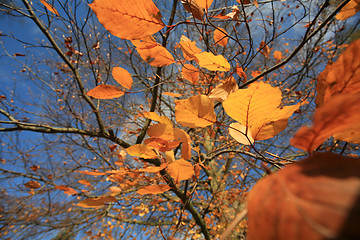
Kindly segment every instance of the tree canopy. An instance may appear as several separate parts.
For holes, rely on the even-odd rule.
[[[3,25],[0,34],[1,53],[0,80],[0,174],[1,178],[0,237],[6,239],[274,239],[327,239],[331,238],[350,239],[360,238],[360,233],[356,226],[359,221],[360,155],[360,42],[357,38],[360,19],[356,13],[360,9],[359,0],[331,1],[263,0],[172,0],[44,0],[0,1]]]

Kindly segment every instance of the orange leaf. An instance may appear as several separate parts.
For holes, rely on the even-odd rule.
[[[273,57],[277,60],[281,60],[282,58],[282,53],[280,51],[276,51],[273,53]]]
[[[238,7],[237,6],[233,6],[232,9],[233,9],[232,12],[228,13],[226,16],[230,18],[234,21],[238,21],[239,19],[240,11]]]
[[[226,100],[230,93],[237,91],[239,89],[236,81],[233,77],[229,77],[227,80],[222,83],[221,83],[218,85],[210,92],[209,97],[215,101],[217,101],[222,102]]]
[[[54,14],[58,16],[59,16],[59,14],[55,8],[44,0],[40,0],[40,1],[47,9],[48,10]]]
[[[182,77],[187,80],[193,84],[196,84],[198,82],[199,76],[199,69],[198,69],[192,65],[188,64],[184,64],[183,68],[182,69]]]
[[[246,83],[247,82],[247,78],[246,74],[243,69],[242,67],[236,67],[236,72],[238,75],[238,76],[242,78],[243,83]]]
[[[142,144],[135,144],[137,145],[130,146],[130,147],[126,149],[127,153],[132,156],[135,156],[146,159],[153,159],[158,158],[158,157],[155,151],[151,148],[146,145]]]
[[[208,52],[205,52],[197,54],[195,56],[198,60],[200,67],[206,68],[207,69],[211,71],[229,71],[230,69],[230,65],[226,59],[221,55],[216,56],[212,53]]]
[[[161,166],[157,167],[158,166],[153,166],[142,169],[137,170],[140,172],[144,172],[153,173],[159,172],[164,169],[166,168],[167,164],[161,164]]]
[[[138,190],[137,193],[141,195],[149,194],[154,195],[166,192],[166,191],[170,190],[170,188],[169,186],[164,184],[159,184],[161,185],[153,185],[144,187]]]
[[[172,121],[167,117],[165,116],[160,116],[155,112],[143,112],[142,115],[147,118],[161,123],[172,125]]]
[[[196,0],[199,6],[200,6],[205,9],[208,9],[211,5],[213,1],[214,0]]]
[[[227,32],[226,33],[225,29],[218,27],[214,32],[214,38],[215,44],[218,44],[224,47],[226,47],[228,41]]]
[[[96,171],[90,171],[84,170],[86,171],[79,170],[81,171],[77,171],[77,172],[88,175],[95,176],[101,176],[106,175],[105,173]]]
[[[360,9],[360,1],[358,0],[352,0],[344,6],[336,16],[336,19],[341,20],[345,20],[355,15]]]
[[[311,152],[323,143],[326,139],[335,134],[339,134],[355,127],[359,130],[360,128],[360,94],[342,94],[334,97],[316,111],[314,116],[313,127],[302,127],[291,140],[291,145],[298,148]],[[354,132],[355,135],[359,135],[360,132]]]
[[[95,98],[102,99],[111,99],[120,97],[125,94],[124,93],[120,88],[110,85],[104,84],[102,84],[88,91],[87,94],[88,95]]]
[[[191,158],[191,141],[192,143],[190,136],[183,130],[178,128],[174,128],[174,132],[175,140],[179,140],[182,143],[181,156],[183,159],[188,160]]]
[[[286,128],[288,119],[293,113],[296,110],[300,107],[300,103],[295,105],[287,106],[279,108],[282,98],[280,89],[273,87],[269,84],[261,82],[255,82],[246,89],[240,89],[230,94],[228,98],[223,103],[223,107],[228,115],[246,127],[247,131],[250,131],[251,134],[247,134],[255,140],[264,140],[273,137]]]
[[[170,175],[175,181],[175,182],[179,182],[183,180],[186,180],[191,179],[194,173],[194,169],[193,165],[189,162],[182,159],[180,159],[170,163],[168,166],[168,172]]]
[[[178,97],[182,96],[182,94],[170,92],[162,92],[162,94],[170,97]]]
[[[360,158],[354,159],[330,153],[317,153],[309,158],[288,166],[281,170],[268,176],[257,183],[249,193],[247,206],[248,212],[248,239],[254,240],[275,239],[283,240],[292,239],[360,239],[358,224],[360,220],[358,209],[360,209],[359,199],[360,175]]]
[[[161,19],[161,15],[158,9],[151,0],[144,0],[140,1],[136,0],[113,0],[111,1],[95,0],[89,5],[96,15],[100,23],[111,33],[117,37],[130,40],[143,38],[144,37],[149,36],[161,30],[165,26]]]
[[[174,139],[173,126],[168,124],[160,123],[159,124],[155,124],[149,127],[147,131],[147,134],[151,137],[160,138],[166,141],[169,141]]]
[[[151,37],[148,37],[141,40],[132,40],[132,42],[136,48],[137,51],[143,60],[150,64],[151,66],[158,67],[167,66],[175,62],[173,57],[169,51],[164,47],[158,43]]]
[[[254,141],[253,137],[251,136],[251,132],[249,128],[247,130],[247,127],[239,123],[231,123],[229,127],[229,134],[237,141],[242,144],[247,145],[251,145]]]
[[[318,94],[316,100],[317,106],[321,106],[325,102],[329,101],[329,99],[338,94],[345,93],[360,93],[360,57],[359,59],[360,51],[360,40],[357,40],[352,43],[347,48],[339,57],[335,63],[328,64],[323,72],[319,75],[318,79],[317,90]]]
[[[181,0],[181,2],[186,10],[193,15],[193,17],[198,19],[202,21],[204,16],[204,11],[203,7],[200,6],[197,2],[197,0]]]
[[[65,185],[59,185],[54,187],[56,188],[56,189],[64,191],[64,193],[69,195],[73,195],[77,194],[77,191],[72,188],[64,186]]]
[[[91,183],[89,181],[85,180],[78,180],[78,182],[88,187],[91,187]]]
[[[194,41],[192,41],[185,36],[183,34],[180,40],[179,45],[183,53],[185,59],[190,61],[191,60],[195,59],[195,55],[199,53],[201,53],[201,48],[200,50],[197,46],[196,48],[196,42]]]
[[[152,137],[149,138],[145,140],[144,139],[144,144],[152,148],[157,149],[162,152],[164,152],[168,151],[177,147],[180,143],[179,141],[167,141],[160,138]]]
[[[216,120],[216,116],[214,110],[214,104],[212,100],[208,97],[204,95],[197,95],[184,100],[179,100],[175,101],[176,106],[175,107],[175,115],[177,122],[184,126],[193,128],[196,127],[205,127],[213,124]]]
[[[269,57],[270,53],[270,49],[263,40],[260,44],[259,49],[260,49],[260,53],[266,57],[267,58]]]
[[[112,71],[112,75],[117,82],[123,87],[127,89],[131,89],[133,81],[131,76],[129,72],[125,69],[120,67],[114,67]]]
[[[96,198],[91,198],[85,199],[78,203],[77,206],[85,208],[98,208],[105,205],[106,203],[111,202],[117,202],[116,198],[112,196],[104,196]]]
[[[32,189],[36,189],[41,187],[41,184],[37,181],[32,180],[24,184],[24,186]]]

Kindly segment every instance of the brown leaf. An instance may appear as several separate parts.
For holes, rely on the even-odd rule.
[[[355,159],[329,153],[318,153],[300,162],[289,166],[259,181],[248,194],[248,240],[267,240],[274,239],[278,240],[299,239],[360,239],[360,232],[358,226],[360,219],[360,191],[360,158]]]
[[[85,208],[98,208],[105,205],[106,203],[111,202],[117,202],[116,198],[112,196],[104,196],[96,198],[91,198],[85,199],[78,203],[77,206]]]
[[[298,148],[311,152],[323,143],[326,139],[335,134],[338,134],[358,126],[358,131],[360,128],[360,93],[356,94],[342,94],[334,97],[315,112],[314,119],[312,127],[302,127],[291,140],[291,145]],[[354,135],[359,135],[359,132],[355,132]]]
[[[355,15],[360,9],[360,1],[358,0],[351,0],[344,6],[336,16],[336,19],[341,20],[345,20]]]
[[[266,57],[267,58],[269,57],[270,53],[270,49],[263,40],[260,44],[259,49],[260,49],[260,53]]]
[[[124,93],[120,88],[110,85],[104,84],[102,84],[88,91],[87,94],[88,95],[95,98],[102,99],[111,99],[120,97],[125,94]]]
[[[181,2],[186,10],[194,16],[192,17],[194,17],[202,21],[204,16],[204,11],[203,7],[200,6],[197,2],[197,0],[181,0]]]
[[[151,0],[113,0],[111,1],[95,0],[89,5],[95,13],[100,23],[111,33],[117,37],[130,40],[137,39],[152,35],[160,30],[165,26],[161,19],[161,15],[158,9]]]
[[[41,184],[37,181],[32,180],[24,184],[24,186],[32,189],[36,189],[41,187]]]
[[[56,188],[56,189],[64,191],[64,193],[69,195],[73,195],[77,194],[77,191],[72,188],[64,186],[65,185],[59,185],[54,187]]]

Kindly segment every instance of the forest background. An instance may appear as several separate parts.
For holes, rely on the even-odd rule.
[[[223,239],[269,239],[273,236],[289,239],[300,231],[307,234],[302,237],[360,236],[353,223],[359,222],[359,167],[360,71],[358,31],[360,19],[356,13],[360,8],[359,1],[292,1],[179,0],[56,1],[2,1],[1,6],[0,107],[0,155],[1,197],[0,214],[1,238],[8,239]],[[294,229],[289,221],[289,217],[298,223]],[[297,164],[300,160],[308,157],[307,161]]]

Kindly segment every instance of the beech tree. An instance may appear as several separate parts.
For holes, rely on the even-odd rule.
[[[359,0],[321,1],[172,0],[115,0],[109,1],[23,0],[19,1],[1,1],[2,19],[10,24],[1,31],[1,88],[0,92],[1,174],[0,236],[4,239],[306,239],[358,239],[360,171],[359,150],[360,137],[360,42],[357,38]]]

